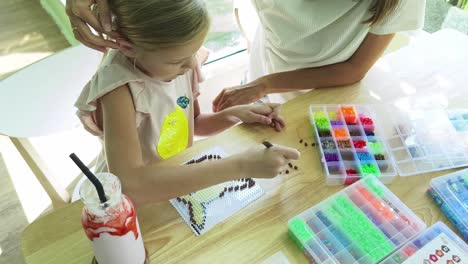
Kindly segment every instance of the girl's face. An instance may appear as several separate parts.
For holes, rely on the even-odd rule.
[[[184,74],[189,70],[193,68],[196,61],[196,54],[202,45],[205,37],[204,33],[201,36],[184,45],[154,51],[136,50],[136,66],[140,68],[144,73],[155,79],[168,82],[173,80],[179,76]]]

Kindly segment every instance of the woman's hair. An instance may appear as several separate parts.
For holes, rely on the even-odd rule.
[[[373,2],[371,5],[369,10],[371,14],[371,17],[363,22],[364,23],[369,23],[372,25],[378,24],[380,22],[397,9],[398,6],[400,2],[400,0],[373,0]]]
[[[196,38],[208,32],[210,23],[208,12],[205,5],[204,0],[109,0],[110,9],[113,15],[113,27],[136,46],[146,50],[156,50],[186,44]]]

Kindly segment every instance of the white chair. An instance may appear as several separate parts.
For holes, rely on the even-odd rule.
[[[35,63],[0,81],[0,133],[9,137],[51,199],[53,208],[57,208],[66,205],[70,200],[70,192],[58,184],[57,176],[52,175],[51,170],[45,165],[44,160],[30,142],[28,138],[46,136],[73,129],[79,126],[79,121],[75,114],[76,110],[73,105],[85,84],[91,79],[102,59],[102,53],[90,49],[82,45],[78,45],[59,52]],[[73,138],[69,142],[79,143],[77,139]]]

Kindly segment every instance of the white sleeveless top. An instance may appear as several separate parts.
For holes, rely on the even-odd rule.
[[[77,114],[86,130],[99,137],[103,143],[103,132],[98,126],[96,120],[97,109],[101,105],[97,102],[101,97],[124,84],[128,84],[136,111],[136,125],[145,165],[173,156],[192,145],[194,126],[194,111],[193,102],[199,94],[198,82],[201,78],[198,70],[191,70],[170,82],[164,82],[155,80],[146,75],[133,65],[130,60],[117,50],[111,50],[97,72],[84,88],[75,105],[78,109]],[[108,171],[103,150],[98,158],[96,172]]]
[[[424,16],[425,0],[401,0],[399,5],[394,12],[377,25],[372,26],[361,23],[371,17],[369,10],[373,0],[252,0],[261,22],[253,42],[250,58],[249,80],[251,81],[268,74],[306,68],[328,65],[345,61],[351,57],[361,44],[368,33],[380,35],[419,29],[423,26]],[[301,93],[293,92],[269,96],[272,101],[281,103]]]

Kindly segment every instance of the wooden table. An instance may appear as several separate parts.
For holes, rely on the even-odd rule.
[[[318,151],[310,143],[315,141],[310,130],[308,108],[311,103],[320,104],[355,103],[381,103],[373,93],[370,85],[366,81],[348,87],[314,90],[285,104],[283,108],[283,114],[287,122],[287,127],[284,132],[278,133],[264,127],[240,125],[212,138],[197,143],[194,147],[167,161],[167,164],[179,164],[189,159],[196,154],[215,146],[221,146],[231,154],[240,152],[252,146],[258,146],[262,140],[267,139],[274,143],[282,144],[298,148],[302,154],[301,160],[297,162],[298,171],[287,175],[283,175],[269,181],[260,181],[266,192],[262,197],[200,237],[196,237],[171,205],[167,202],[148,206],[138,209],[139,220],[146,247],[149,251],[151,263],[258,263],[279,251],[283,252],[292,263],[306,263],[306,259],[287,234],[287,221],[294,216],[311,207],[343,188],[343,186],[325,186]],[[35,221],[25,231],[22,238],[23,253],[27,263],[90,263],[92,256],[92,249],[80,225],[81,202],[76,202]],[[431,179],[451,171],[440,172],[410,177],[397,177],[389,187],[405,203],[428,225],[440,220],[448,223],[439,210],[425,193]],[[309,143],[308,148],[299,143],[300,138]],[[464,107],[468,107],[468,103],[465,99]]]

